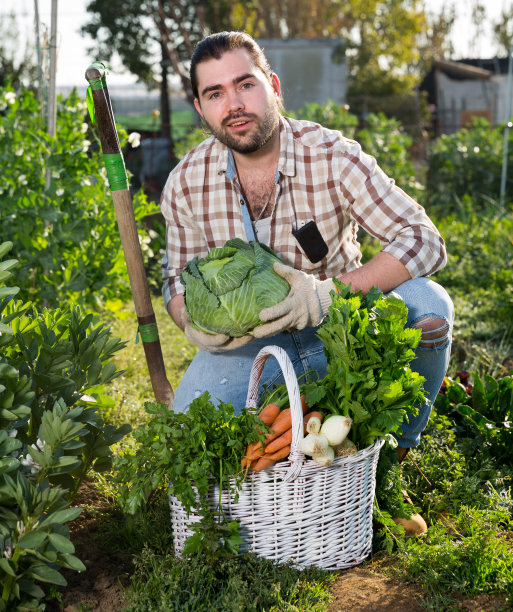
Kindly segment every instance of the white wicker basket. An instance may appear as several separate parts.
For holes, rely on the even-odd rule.
[[[280,562],[291,562],[298,567],[316,566],[327,569],[344,569],[361,563],[371,550],[372,538],[372,518],[376,468],[382,440],[352,456],[336,459],[330,467],[322,467],[311,460],[307,460],[299,448],[303,435],[303,417],[297,380],[290,360],[284,350],[276,346],[266,346],[258,353],[253,364],[246,403],[249,409],[256,409],[259,383],[266,360],[271,354],[277,359],[284,375],[292,413],[293,439],[289,458],[262,472],[250,473],[242,485],[237,503],[233,501],[234,496],[227,491],[221,492],[221,504],[226,517],[239,522],[239,531],[243,541],[241,550],[251,550],[258,555]],[[192,513],[187,517],[181,503],[171,494],[170,503],[175,552],[180,555],[186,539],[192,533],[186,525],[199,521],[199,515]],[[219,500],[219,487],[213,487],[209,497],[213,508]]]

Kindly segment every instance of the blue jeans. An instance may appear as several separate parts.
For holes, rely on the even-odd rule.
[[[321,341],[316,336],[317,327],[311,327],[300,331],[284,332],[268,338],[257,339],[239,349],[222,353],[198,352],[189,366],[176,390],[173,408],[174,412],[184,412],[193,400],[207,390],[214,402],[218,400],[231,403],[238,414],[245,405],[251,369],[255,358],[260,349],[268,345],[278,345],[286,351],[293,365],[298,378],[313,370],[322,379],[326,373],[326,359]],[[421,323],[434,319],[440,323],[434,332],[423,337],[416,350],[416,355],[411,364],[412,369],[426,378],[424,389],[428,400],[419,407],[419,414],[403,424],[402,435],[397,438],[400,447],[416,447],[420,441],[420,435],[426,426],[432,406],[447,370],[450,356],[452,327],[454,316],[452,301],[445,290],[438,284],[426,278],[418,278],[401,283],[393,292],[402,298],[408,309],[407,327],[419,327]],[[284,382],[281,370],[276,360],[272,357],[267,359],[260,382],[260,388],[273,386]]]

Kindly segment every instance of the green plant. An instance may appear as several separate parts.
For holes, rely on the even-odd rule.
[[[227,612],[259,612],[263,610],[321,612],[326,609],[331,598],[327,587],[334,579],[334,574],[313,568],[301,571],[285,565],[279,565],[251,554],[244,554],[239,557],[219,558],[214,564],[200,555],[186,556],[178,560],[171,553],[157,554],[151,548],[146,548],[135,558],[135,573],[128,595],[130,602],[126,610],[132,612],[143,610],[154,612],[161,610],[194,610],[198,612],[222,611]]]
[[[420,338],[420,330],[405,328],[407,312],[403,302],[392,296],[384,296],[379,289],[373,288],[364,297],[361,292],[351,293],[349,287],[335,280],[339,295],[334,295],[326,318],[317,333],[323,344],[323,349],[327,359],[327,373],[324,378],[302,385],[307,404],[327,413],[349,416],[353,421],[350,438],[361,449],[375,442],[378,437],[389,438],[391,434],[399,432],[401,424],[408,412],[416,414],[415,404],[425,399],[422,391],[423,377],[410,369],[409,364],[414,357],[414,350]]]
[[[18,283],[34,301],[53,306],[60,302],[79,303],[97,306],[106,303],[112,307],[118,299],[127,300],[131,294],[114,212],[98,140],[86,119],[86,105],[75,92],[65,99],[59,98],[57,106],[57,129],[55,137],[50,137],[46,131],[39,103],[31,92],[22,89],[17,95],[11,89],[0,89],[0,135],[2,142],[0,161],[3,169],[0,190],[2,205],[0,212],[0,241],[12,241],[21,264],[17,274]],[[137,220],[153,211],[141,192],[134,195],[134,210]],[[126,143],[126,133],[119,131],[122,143]]]
[[[120,487],[120,503],[125,512],[132,513],[143,507],[152,490],[157,490],[169,484],[170,490],[182,504],[186,512],[197,511],[203,518],[201,524],[195,527],[195,534],[186,541],[186,552],[206,551],[211,555],[225,550],[231,554],[238,549],[239,540],[236,523],[224,524],[220,499],[212,504],[209,495],[215,482],[219,487],[219,496],[223,489],[231,491],[235,497],[246,474],[241,469],[241,460],[249,443],[264,439],[264,426],[255,415],[244,408],[239,416],[235,416],[233,406],[222,402],[215,406],[210,400],[209,393],[205,392],[191,403],[186,414],[174,413],[161,404],[145,403],[145,409],[152,417],[148,423],[135,431],[134,435],[137,445],[135,453],[128,452],[115,461],[118,472],[116,479]],[[219,546],[220,537],[224,539],[224,544]]]
[[[332,100],[328,100],[324,104],[312,103],[307,104],[295,113],[291,111],[287,111],[285,115],[317,123],[329,129],[338,130],[346,137],[351,139],[355,137],[358,124],[358,120],[357,116],[349,112],[347,106],[338,104]]]
[[[465,454],[471,456],[478,453],[490,456],[497,465],[513,467],[513,375],[506,376],[499,379],[486,375],[482,378],[474,373],[473,378],[473,385],[470,392],[461,382],[446,378],[446,387],[443,394],[439,394],[436,400],[436,407],[439,414],[450,416],[455,434],[462,440],[466,440]]]
[[[174,151],[178,159],[181,159],[191,150],[209,137],[210,135],[206,129],[198,127],[188,131],[188,132],[185,136],[175,143]]]
[[[180,275],[180,280],[185,289],[184,297],[188,315],[196,328],[208,333],[222,333],[235,337],[243,336],[262,323],[259,317],[261,309],[275,305],[286,297],[290,289],[288,282],[273,271],[273,264],[280,261],[277,255],[267,246],[256,242],[246,243],[237,237],[226,242],[224,247],[211,249],[207,256],[201,259],[196,257],[187,263]]]
[[[81,509],[68,507],[89,469],[100,471],[110,468],[112,459],[112,446],[126,434],[129,428],[106,425],[97,413],[102,401],[103,386],[119,374],[109,361],[114,352],[121,348],[122,343],[101,326],[92,324],[92,315],[83,315],[81,308],[37,311],[34,306],[13,299],[19,292],[18,287],[4,286],[17,262],[13,259],[0,262],[0,548],[0,576],[3,587],[0,602],[0,610],[14,609],[42,609],[39,602],[45,594],[37,583],[43,582],[65,586],[66,582],[59,569],[63,567],[82,571],[86,568],[73,554],[74,550],[66,523],[77,517]],[[0,259],[11,249],[12,242],[0,245]]]
[[[512,529],[511,518],[505,511],[487,512],[463,505],[456,513],[438,521],[432,525],[423,541],[412,540],[406,543],[400,556],[401,569],[412,579],[420,583],[430,599],[437,599],[443,603],[439,609],[449,609],[450,604],[456,604],[455,594],[474,596],[483,593],[508,593],[509,603],[513,603],[513,549],[508,539],[507,531]]]
[[[453,134],[444,134],[431,144],[429,149],[428,160],[427,203],[429,208],[445,214],[457,211],[464,196],[471,196],[483,211],[499,199],[502,169],[504,134],[504,125],[493,128],[486,119],[479,118],[474,120],[470,128],[464,128]],[[506,201],[510,202],[513,194],[512,181],[513,163],[509,159],[507,168]],[[512,147],[513,135],[509,130],[509,147]]]

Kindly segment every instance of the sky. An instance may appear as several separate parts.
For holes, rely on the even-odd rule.
[[[493,57],[496,53],[492,40],[490,21],[497,20],[503,9],[508,9],[513,4],[512,0],[426,0],[426,9],[438,14],[442,7],[455,3],[457,19],[453,32],[453,40],[457,57]],[[58,0],[57,21],[58,36],[57,41],[57,86],[79,86],[85,84],[84,72],[91,63],[99,58],[88,55],[86,49],[91,44],[91,40],[79,34],[78,29],[89,20],[86,8],[89,0]],[[15,12],[21,35],[34,39],[34,0],[0,0],[0,18],[11,11]],[[471,10],[477,1],[486,6],[487,20],[483,33],[476,41],[474,28],[471,22]],[[108,77],[109,85],[121,85],[134,83],[136,78],[128,73],[123,73],[121,65],[113,62]],[[49,36],[51,21],[51,0],[39,0],[39,10],[41,26],[46,26]]]

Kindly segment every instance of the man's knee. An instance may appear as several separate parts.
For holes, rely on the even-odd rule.
[[[439,317],[435,315],[425,315],[413,323],[412,328],[422,329],[421,338],[417,347],[428,349],[443,349],[450,343],[451,329],[449,322],[444,318]]]

